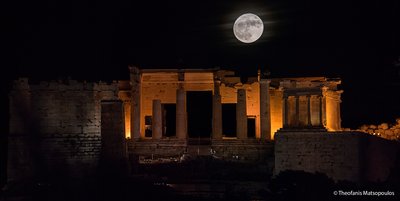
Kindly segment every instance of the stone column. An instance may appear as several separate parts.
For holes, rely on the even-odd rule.
[[[288,100],[288,96],[284,94],[283,99],[283,105],[282,103],[283,113],[282,111],[283,116],[282,121],[283,119],[283,127],[286,128],[288,127],[288,115],[289,110],[288,106],[289,106]]]
[[[338,127],[337,130],[341,130],[342,129],[341,126],[341,118],[340,103],[341,103],[340,98],[337,103],[337,109],[336,107],[337,111],[337,123]]]
[[[295,98],[296,110],[295,123],[294,123],[297,128],[300,124],[300,110],[299,105],[300,107],[299,100],[299,96],[296,95]]]
[[[307,95],[307,126],[310,127],[312,126],[311,119],[311,96],[309,95]]]
[[[131,132],[132,130],[131,138],[135,139],[139,139],[141,136],[140,128],[141,124],[141,111],[140,113],[141,105],[141,77],[139,69],[135,67],[130,67],[130,80],[132,88],[131,115],[132,115],[131,120]]]
[[[176,93],[176,135],[178,139],[185,139],[187,138],[186,121],[185,99],[186,94],[183,88],[183,86],[182,84],[178,84],[180,85]]]
[[[247,120],[246,101],[246,90],[244,89],[238,89],[237,92],[237,96],[236,113],[237,133],[237,138],[240,139],[246,139],[247,137]]]
[[[261,79],[260,82],[260,127],[261,133],[260,138],[269,140],[272,139],[271,132],[271,126],[270,107],[269,87],[269,83],[270,82],[265,79]]]
[[[323,98],[322,96],[318,96],[319,102],[319,126],[321,127],[325,126],[323,124]]]
[[[155,139],[161,139],[162,137],[162,113],[161,100],[157,99],[155,100],[153,100],[152,111],[152,138]]]
[[[213,139],[222,139],[222,108],[220,90],[220,81],[215,81],[214,83],[214,87],[213,106],[213,119],[212,130],[213,128],[212,135]]]

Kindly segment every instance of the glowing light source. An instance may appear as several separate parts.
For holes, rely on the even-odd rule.
[[[261,37],[264,28],[262,20],[256,15],[251,13],[246,13],[237,18],[237,19],[234,24],[233,29],[234,34],[236,38],[240,41],[244,43],[252,43],[259,39]]]

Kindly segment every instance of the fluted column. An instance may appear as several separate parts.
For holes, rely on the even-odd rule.
[[[140,113],[141,105],[141,84],[140,73],[139,69],[135,67],[131,67],[130,69],[131,73],[131,78],[130,78],[132,89],[131,113],[132,116],[131,121],[132,138],[135,139],[139,139],[141,136],[140,130],[141,122],[141,117]]]
[[[311,119],[311,96],[309,95],[307,95],[307,126],[310,127],[312,126]]]
[[[337,123],[338,127],[337,130],[341,130],[342,129],[341,124],[341,118],[340,103],[342,101],[338,100],[337,105],[337,109],[336,107],[337,113]]]
[[[161,139],[162,137],[162,112],[161,101],[158,99],[154,100],[153,99],[152,112],[152,135],[153,139]]]
[[[271,126],[270,107],[269,88],[269,83],[270,82],[265,79],[261,79],[260,82],[260,127],[261,133],[260,138],[263,139],[272,139],[271,132]]]
[[[282,111],[283,116],[282,121],[283,119],[283,127],[286,128],[288,127],[288,122],[289,108],[288,97],[289,96],[285,95],[283,97],[283,105],[282,103],[283,113]]]
[[[319,102],[319,126],[321,127],[325,126],[323,124],[323,98],[322,96],[318,96]]]
[[[246,90],[244,89],[238,89],[237,92],[237,96],[236,113],[237,133],[237,138],[242,139],[248,138],[247,137],[247,121],[246,102]]]
[[[222,108],[220,90],[220,81],[215,81],[214,83],[214,87],[213,106],[213,121],[212,130],[213,128],[212,135],[213,139],[221,139],[222,137]]]
[[[298,97],[296,94],[295,99],[296,108],[295,113],[296,111],[295,116],[295,121],[294,123],[297,128],[300,124],[300,110],[299,105],[300,107],[299,100],[299,95]]]
[[[183,88],[182,84],[181,83],[178,89],[177,88],[176,97],[176,135],[178,139],[185,139],[187,138],[186,121],[185,99],[185,96],[186,94]]]

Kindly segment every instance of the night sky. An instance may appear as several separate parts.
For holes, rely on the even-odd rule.
[[[2,45],[2,91],[7,94],[9,80],[24,76],[34,79],[43,80],[70,78],[88,81],[129,79],[128,64],[133,64],[143,68],[217,68],[236,70],[239,75],[248,76],[256,75],[257,69],[269,70],[272,77],[287,77],[314,76],[341,77],[344,93],[342,99],[342,126],[355,128],[365,123],[394,122],[395,118],[400,116],[400,67],[395,65],[400,56],[400,2],[395,0],[355,1],[306,0],[224,1],[162,1],[164,3],[127,1],[120,2],[79,0],[67,2],[59,1],[9,1],[0,5]],[[232,27],[235,19],[242,14],[250,12],[256,14],[264,21],[264,32],[260,40],[252,44],[241,43],[233,36]],[[4,103],[2,108],[6,115],[8,107]],[[3,96],[5,103],[7,97]]]

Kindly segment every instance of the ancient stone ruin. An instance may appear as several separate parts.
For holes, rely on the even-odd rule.
[[[340,114],[341,92],[338,88],[341,79],[320,77],[282,78],[265,78],[259,71],[257,77],[252,77],[242,80],[231,71],[216,69],[141,69],[130,66],[130,80],[122,80],[109,83],[80,82],[73,80],[55,81],[34,83],[25,78],[15,80],[10,94],[10,125],[8,163],[8,181],[39,176],[63,175],[74,177],[80,177],[94,174],[97,170],[117,172],[122,175],[127,174],[138,163],[156,159],[162,161],[167,159],[180,160],[186,156],[210,155],[222,160],[234,160],[242,162],[265,163],[277,173],[289,169],[324,172],[333,178],[355,180],[359,179],[360,165],[359,152],[353,152],[349,158],[345,148],[356,146],[357,151],[361,149],[357,140],[362,137],[358,134],[342,131]],[[346,157],[350,160],[355,157],[348,166]],[[380,174],[379,179],[388,175]],[[345,171],[348,167],[353,171]]]

